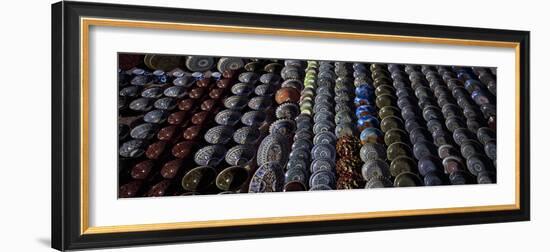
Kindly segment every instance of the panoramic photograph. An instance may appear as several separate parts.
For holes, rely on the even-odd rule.
[[[391,63],[329,61],[310,59],[277,59],[213,56],[118,53],[118,87],[118,198],[305,191],[389,188],[475,184],[493,184],[497,182],[496,157],[496,67],[427,65]]]

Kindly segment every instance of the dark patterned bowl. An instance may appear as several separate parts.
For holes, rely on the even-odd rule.
[[[326,131],[315,135],[313,142],[314,145],[325,144],[335,145],[336,143],[337,138],[335,134],[331,132]]]
[[[285,81],[281,84],[281,88],[293,88],[297,90],[302,90],[304,89],[304,85],[300,80],[294,79],[290,79]]]
[[[141,96],[147,98],[160,98],[163,94],[162,89],[157,87],[152,87],[154,88],[149,88],[142,91]]]
[[[335,167],[335,164],[333,160],[325,159],[316,159],[311,162],[310,168],[309,168],[311,173],[315,173],[319,171],[334,171]]]
[[[219,72],[230,71],[234,71],[238,70],[243,67],[244,67],[244,62],[242,59],[238,58],[220,58],[220,59],[217,64],[217,68]]]
[[[228,143],[231,139],[234,132],[233,128],[228,126],[223,125],[219,125],[212,128],[207,131],[204,136],[205,141],[211,144],[224,144]]]
[[[316,123],[314,124],[313,129],[313,133],[316,134],[327,131],[332,132],[335,128],[336,124],[332,121],[322,121],[324,122]]]
[[[239,83],[234,85],[233,85],[231,89],[231,92],[236,95],[247,96],[251,94],[254,90],[254,86],[252,84],[244,83]]]
[[[130,132],[131,137],[135,139],[150,139],[154,137],[158,128],[155,124],[149,123],[143,123],[133,128]]]
[[[382,188],[388,187],[392,187],[392,183],[386,178],[381,177],[377,177],[370,180],[365,184],[365,188],[367,189]]]
[[[311,151],[311,155],[313,159],[324,159],[335,160],[336,156],[336,152],[334,146],[329,144],[318,144],[313,147]]]
[[[477,130],[477,139],[483,144],[485,144],[490,141],[494,139],[495,139],[495,133],[494,131],[487,127],[482,127]]]
[[[238,80],[243,83],[255,84],[258,80],[259,78],[257,74],[253,72],[244,72],[239,75]]]
[[[367,181],[377,177],[390,177],[390,172],[388,164],[384,161],[379,159],[375,159],[373,160],[369,160],[365,162],[361,169],[361,173],[364,179]]]
[[[149,80],[149,78],[147,76],[143,75],[140,75],[133,77],[130,83],[133,85],[138,86],[144,86]]]
[[[195,80],[189,76],[181,76],[183,77],[179,77],[173,80],[172,83],[177,86],[180,86],[186,88],[191,87],[195,82]]]
[[[247,111],[241,118],[241,122],[244,124],[248,126],[255,127],[260,125],[265,121],[266,117],[266,113],[265,113],[262,111]]]
[[[264,66],[264,71],[268,72],[273,73],[280,71],[283,67],[284,66],[278,63],[270,63]]]
[[[305,123],[307,122],[300,122],[302,123],[298,124],[298,128],[294,136],[294,141],[296,141],[299,139],[305,139],[312,140],[314,136],[313,131],[312,133],[311,127],[305,128],[300,128],[300,125]]]
[[[221,125],[231,126],[235,126],[240,120],[242,116],[242,115],[239,111],[227,109],[226,110],[220,111],[215,117],[215,122]]]
[[[145,150],[145,142],[142,140],[137,139],[133,139],[126,142],[122,144],[122,145],[119,149],[119,155],[123,157],[131,158],[135,158],[140,156],[144,154]]]
[[[136,111],[142,111],[142,112],[151,110],[152,108],[150,99],[141,97],[134,100],[129,104],[129,108]]]
[[[305,185],[307,182],[308,177],[307,176],[307,170],[301,169],[287,169],[284,176],[285,176],[285,184],[289,183],[294,181],[299,182]]]
[[[250,145],[237,145],[229,149],[225,155],[225,161],[229,164],[235,166],[242,166],[247,163],[249,162],[254,158],[255,154],[255,149]]]
[[[309,181],[309,185],[310,187],[314,187],[318,185],[326,185],[332,187],[330,188],[334,188],[336,182],[336,178],[333,172],[321,170],[316,172],[311,175]]]
[[[293,150],[301,148],[310,149],[314,146],[313,145],[312,141],[308,138],[299,138],[295,140],[294,141],[291,149]]]
[[[222,161],[227,150],[226,149],[223,145],[212,145],[201,148],[197,151],[194,156],[194,160],[196,164],[203,166],[210,166],[215,167]]]
[[[248,101],[248,98],[245,96],[241,96],[235,95],[229,97],[224,100],[224,106],[229,109],[240,110],[247,106]]]
[[[462,145],[463,142],[470,139],[474,139],[476,137],[466,128],[457,128],[453,133],[453,138],[456,144],[461,145]]]
[[[274,85],[278,84],[280,80],[280,76],[273,73],[266,73],[260,76],[260,82],[264,84]]]
[[[297,158],[293,158],[295,159],[289,159],[289,160],[287,164],[287,168],[288,170],[293,169],[298,169],[307,171],[308,169],[308,165],[306,160]]]
[[[164,97],[155,101],[154,106],[157,109],[167,110],[171,110],[175,108],[177,104],[175,99],[170,97]]]
[[[288,119],[278,119],[270,125],[269,129],[269,133],[272,134],[279,134],[284,136],[288,138],[291,138],[296,129],[296,125],[294,120]]]
[[[413,172],[417,170],[417,165],[415,161],[411,157],[405,156],[399,156],[392,160],[389,167],[390,172],[393,177],[395,177],[400,174],[406,172]]]
[[[411,156],[411,151],[410,147],[406,144],[402,142],[396,142],[387,147],[387,156],[388,160],[393,160],[399,156],[405,155],[406,156]]]
[[[335,119],[334,113],[333,113],[330,111],[323,111],[325,112],[316,113],[313,118],[313,120],[315,123],[319,123],[327,121],[334,121]]]
[[[275,93],[275,89],[274,86],[266,84],[262,84],[255,87],[254,93],[259,96],[270,96],[274,94]]]
[[[380,127],[382,131],[382,132],[386,132],[390,130],[391,129],[400,129],[404,128],[404,124],[400,117],[394,116],[388,116],[381,120]]]
[[[168,112],[165,110],[153,110],[144,115],[144,118],[143,118],[145,122],[152,123],[160,124],[166,121],[166,120],[168,116]]]
[[[422,159],[423,157],[433,155],[437,155],[437,147],[432,143],[427,141],[421,140],[423,141],[418,141],[414,143],[413,150],[414,157],[418,160]]]
[[[460,150],[463,157],[467,159],[473,155],[477,153],[482,153],[484,150],[483,146],[476,140],[470,139],[462,142],[460,146]]]
[[[215,180],[216,185],[220,190],[225,191],[236,191],[240,189],[244,185],[247,180],[249,175],[248,170],[243,167],[239,166],[232,166],[222,170],[217,176]]]
[[[395,128],[396,129],[392,129],[386,132],[384,136],[384,143],[388,146],[396,142],[406,142],[408,139],[409,138],[407,133],[403,130]]]
[[[207,166],[201,166],[194,168],[187,172],[182,179],[181,184],[183,188],[188,191],[194,192],[198,192],[203,191],[210,187],[214,182],[216,178],[216,171],[213,167]]]
[[[277,118],[280,119],[294,119],[300,112],[299,107],[297,104],[293,103],[285,103],[278,106],[275,112]]]
[[[308,161],[310,160],[310,149],[308,148],[303,147],[301,148],[292,149],[292,150],[289,155],[289,159],[302,159]]]
[[[258,96],[250,99],[250,100],[248,103],[248,107],[254,110],[258,110],[258,111],[262,110],[266,110],[268,108],[272,105],[272,98],[264,96]]]
[[[394,182],[394,186],[397,187],[405,187],[418,186],[422,185],[421,179],[416,174],[409,172],[404,172],[396,176]]]
[[[185,65],[190,71],[195,72],[203,72],[211,69],[215,62],[213,57],[199,56],[188,56],[185,61]]]
[[[425,156],[418,160],[418,171],[420,175],[424,176],[430,173],[437,172],[441,172],[443,171],[443,167],[440,160],[437,157],[430,155],[426,156]]]
[[[236,143],[241,144],[255,144],[258,140],[261,134],[258,128],[256,127],[243,127],[236,130],[233,135],[233,139]]]
[[[378,143],[367,143],[362,146],[360,150],[360,158],[365,162],[372,160],[378,159],[385,160],[386,158],[386,153],[385,149],[383,145]]]
[[[245,70],[250,72],[254,72],[262,68],[263,67],[263,63],[259,61],[252,61],[245,64],[244,68]]]
[[[178,86],[171,86],[173,87],[168,87],[168,88],[164,90],[164,95],[168,97],[179,98],[183,97],[186,94],[185,89],[184,87]]]

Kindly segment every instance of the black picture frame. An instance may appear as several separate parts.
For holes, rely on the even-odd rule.
[[[396,229],[518,221],[526,221],[530,219],[530,125],[529,45],[530,35],[528,31],[522,31],[400,23],[335,19],[216,11],[157,7],[73,2],[59,2],[52,5],[52,174],[52,247],[59,250],[65,250],[149,244],[259,238]],[[520,127],[520,160],[519,209],[499,211],[457,213],[329,221],[321,221],[222,227],[154,231],[122,232],[99,234],[81,234],[80,188],[81,174],[79,168],[81,160],[80,145],[80,124],[81,112],[79,106],[81,98],[80,87],[80,32],[79,19],[86,16],[134,20],[145,20],[167,22],[178,22],[291,29],[379,34],[474,40],[487,40],[519,43],[520,59],[520,87],[519,91]]]

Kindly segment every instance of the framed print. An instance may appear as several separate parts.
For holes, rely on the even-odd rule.
[[[189,242],[380,230],[529,220],[529,31],[520,31],[273,15],[77,2],[55,3],[52,8],[52,248],[62,250],[177,242]]]

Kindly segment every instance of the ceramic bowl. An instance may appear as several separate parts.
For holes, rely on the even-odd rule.
[[[251,109],[261,111],[265,110],[271,106],[272,104],[272,100],[270,97],[262,96],[257,96],[252,98],[251,98],[249,102],[248,103],[248,107]]]
[[[215,122],[221,125],[230,126],[235,126],[240,120],[242,116],[242,115],[239,111],[227,109],[222,111],[221,111],[216,114],[215,119],[214,117]]]
[[[129,104],[129,108],[135,111],[139,111],[143,112],[148,111],[152,109],[151,103],[151,99],[141,97],[134,100]]]
[[[130,132],[130,136],[135,139],[150,139],[154,137],[158,128],[155,124],[149,123],[143,123],[133,128]]]
[[[255,149],[250,145],[236,145],[228,150],[225,155],[225,161],[229,164],[235,166],[243,166],[247,163],[254,159],[255,154]]]
[[[207,166],[199,166],[188,171],[181,180],[181,184],[183,188],[188,191],[195,192],[200,192],[205,190],[209,188],[214,182],[216,178],[216,171],[213,167]]]
[[[258,140],[260,138],[260,134],[261,134],[258,128],[256,127],[241,127],[235,131],[233,135],[233,139],[236,143],[241,144],[255,144]]]
[[[168,112],[165,110],[160,110],[156,109],[158,110],[153,110],[144,115],[143,121],[150,123],[160,124],[166,121],[166,120],[168,116]]]
[[[139,139],[132,139],[122,144],[120,148],[119,149],[119,155],[123,157],[131,158],[135,158],[140,156],[144,154],[146,145],[144,141]]]
[[[233,128],[228,126],[223,125],[219,125],[212,128],[207,131],[204,136],[205,141],[211,144],[225,144],[229,142],[232,138],[232,136],[234,132]]]
[[[365,162],[361,169],[361,173],[363,177],[367,182],[371,179],[379,177],[390,177],[390,173],[389,166],[385,161],[379,159],[375,159],[373,160],[369,160]]]
[[[207,146],[200,149],[195,153],[194,158],[195,163],[201,166],[210,166],[215,167],[222,161],[227,150],[226,149],[223,145],[209,145],[211,146]]]
[[[244,83],[237,83],[231,87],[231,91],[234,95],[247,96],[251,94],[254,90],[254,86],[252,84]]]
[[[256,127],[264,123],[267,114],[262,111],[249,111],[245,113],[244,113],[242,117],[241,118],[241,122],[245,125],[253,127]]]
[[[238,110],[240,110],[247,106],[248,102],[248,98],[245,96],[234,95],[229,97],[224,100],[224,106],[229,109]]]
[[[215,180],[215,183],[218,188],[223,191],[236,191],[240,189],[244,185],[247,180],[249,175],[248,170],[243,167],[239,166],[232,166],[222,170],[217,176]]]

